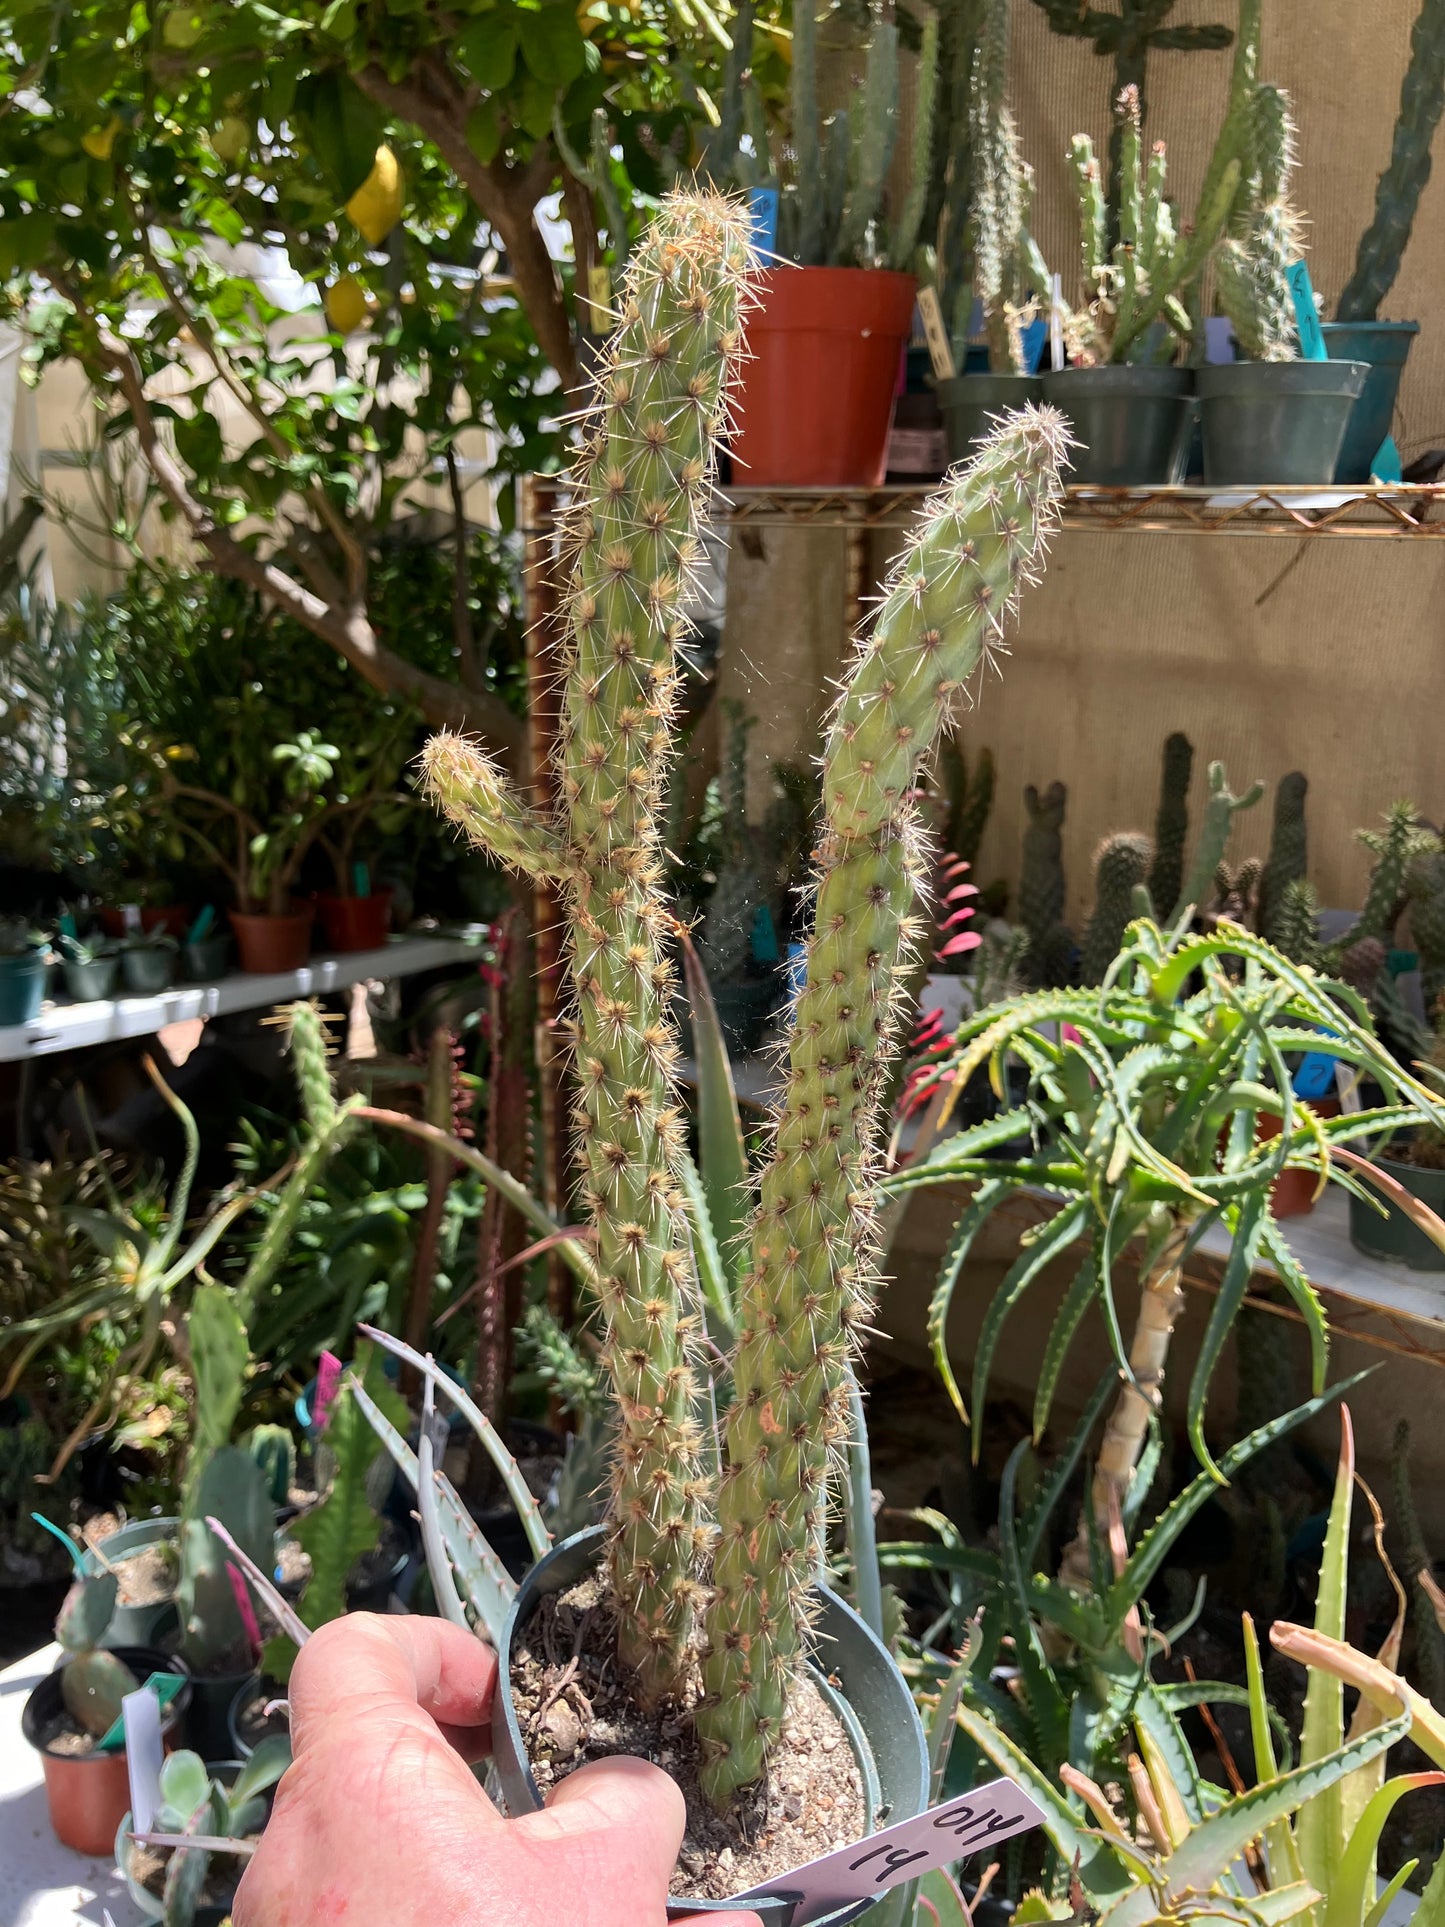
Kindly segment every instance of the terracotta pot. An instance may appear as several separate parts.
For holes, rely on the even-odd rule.
[[[910,275],[875,269],[785,267],[759,276],[760,308],[747,320],[747,351],[734,404],[735,427],[730,442],[736,487],[879,487],[884,482],[888,439],[903,352],[910,334],[916,282]]]
[[[72,1757],[51,1753],[41,1745],[40,1735],[64,1707],[59,1670],[43,1679],[30,1694],[22,1713],[23,1736],[40,1752],[51,1824],[58,1840],[77,1851],[92,1857],[110,1856],[119,1825],[130,1806],[127,1758],[124,1749]],[[120,1646],[110,1648],[142,1681],[153,1672],[185,1670],[181,1662],[152,1649]],[[162,1713],[162,1736],[168,1736],[186,1710],[190,1691],[188,1683]]]
[[[141,929],[147,933],[160,928],[179,940],[189,926],[192,917],[184,905],[142,906],[140,912]],[[117,908],[101,908],[99,916],[106,935],[117,938],[126,935],[126,923],[123,909]]]
[[[1279,1219],[1308,1214],[1314,1207],[1319,1171],[1305,1168],[1289,1168],[1280,1173],[1271,1187],[1270,1200],[1274,1218]],[[1256,1141],[1262,1144],[1279,1136],[1282,1120],[1275,1114],[1259,1113],[1256,1120]],[[1321,1119],[1338,1117],[1341,1113],[1338,1099],[1312,1101],[1306,1107]]]
[[[340,953],[350,953],[380,948],[385,944],[389,928],[393,893],[390,889],[381,889],[365,897],[322,895],[318,900],[328,949]]]
[[[233,910],[228,915],[236,941],[240,970],[245,973],[262,974],[286,972],[301,968],[310,956],[313,909],[308,905],[284,915],[248,914]]]

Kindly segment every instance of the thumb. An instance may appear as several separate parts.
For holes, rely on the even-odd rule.
[[[581,1894],[614,1896],[626,1909],[617,1916],[618,1927],[663,1921],[668,1892],[686,1820],[682,1792],[662,1769],[640,1759],[622,1756],[587,1764],[559,1783],[543,1812],[523,1816],[513,1824],[544,1852],[549,1875],[565,1866]],[[596,1916],[597,1927],[612,1917],[604,1911]]]

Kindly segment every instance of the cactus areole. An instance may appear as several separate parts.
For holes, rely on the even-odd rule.
[[[444,812],[501,862],[558,880],[567,898],[574,995],[579,1142],[596,1242],[596,1285],[620,1430],[607,1553],[621,1648],[644,1706],[675,1695],[703,1669],[696,1714],[706,1793],[719,1806],[760,1777],[804,1651],[813,1560],[831,1463],[847,1436],[846,1364],[873,1298],[868,1183],[879,1081],[886,1062],[920,874],[918,829],[909,799],[918,767],[995,646],[1016,590],[1036,563],[1054,510],[1064,437],[1058,417],[1036,410],[1014,419],[933,502],[891,576],[871,634],[856,647],[826,741],[815,925],[789,1040],[785,1089],[753,1219],[719,1489],[706,1478],[698,1412],[706,1409],[685,1214],[677,1182],[668,914],[659,893],[659,796],[669,761],[682,599],[741,342],[753,271],[743,209],[714,196],[674,194],[636,250],[577,465],[567,534],[569,657],[559,757],[564,804],[555,821],[532,812],[475,745],[451,735],[434,739],[425,756],[426,785]]]

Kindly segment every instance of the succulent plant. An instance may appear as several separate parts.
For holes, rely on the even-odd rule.
[[[593,1272],[620,1435],[606,1560],[622,1655],[644,1704],[677,1691],[696,1662],[696,1618],[712,1553],[698,1722],[707,1795],[720,1805],[760,1776],[806,1639],[806,1601],[830,1455],[846,1439],[848,1356],[872,1291],[865,1181],[918,872],[912,793],[918,766],[997,637],[1016,589],[1035,563],[1056,501],[1063,436],[1058,418],[1037,410],[1016,420],[928,508],[850,665],[826,741],[815,923],[789,1038],[786,1084],[740,1286],[723,1478],[713,1506],[698,1427],[684,1150],[668,1084],[675,1059],[658,816],[669,759],[681,601],[736,356],[750,273],[747,221],[736,207],[712,196],[672,195],[631,258],[620,329],[609,349],[579,463],[566,611],[572,637],[561,742],[563,809],[554,820],[527,808],[477,747],[453,736],[434,739],[425,756],[427,786],[444,811],[503,862],[559,881],[566,898],[577,1006],[578,1124],[596,1242]]]
[[[1203,821],[1177,908],[1187,904],[1200,912],[1211,902],[1218,870],[1225,857],[1235,816],[1255,805],[1263,795],[1263,783],[1256,782],[1239,795],[1230,792],[1223,764],[1217,761],[1210,764],[1208,774],[1208,793]]]
[[[55,1637],[65,1656],[60,1667],[62,1699],[65,1709],[83,1732],[97,1739],[104,1735],[121,1715],[123,1698],[142,1684],[125,1663],[102,1645],[116,1606],[119,1582],[114,1571],[88,1572],[79,1549],[65,1535],[57,1532],[71,1552],[75,1576],[55,1622]]]
[[[1303,223],[1290,198],[1290,179],[1295,163],[1295,130],[1286,96],[1280,89],[1261,83],[1255,87],[1250,108],[1248,160],[1226,231],[1215,258],[1218,299],[1246,359],[1275,362],[1297,359],[1298,325],[1286,272],[1303,252]]]
[[[1172,920],[1179,903],[1189,826],[1188,797],[1194,758],[1193,746],[1182,732],[1173,732],[1165,741],[1162,757],[1160,792],[1154,830],[1154,852],[1148,879],[1149,895],[1158,919],[1167,926]]]
[[[1261,879],[1259,902],[1259,926],[1262,934],[1279,946],[1287,885],[1308,876],[1308,845],[1306,815],[1307,776],[1297,769],[1282,776],[1276,788],[1270,844]]]
[[[1028,981],[1036,987],[1067,982],[1074,946],[1072,934],[1064,923],[1065,883],[1062,861],[1062,830],[1068,795],[1063,783],[1055,780],[1043,795],[1031,784],[1023,792],[1027,819],[1024,833],[1019,893],[1019,918],[1029,938],[1023,966]]]
[[[174,1838],[193,1834],[198,1840],[239,1842],[255,1835],[264,1824],[267,1812],[265,1796],[291,1764],[291,1748],[286,1735],[264,1737],[232,1779],[213,1778],[201,1756],[185,1749],[170,1754],[162,1765],[153,1831]],[[215,1855],[223,1849],[199,1845],[166,1849],[162,1902],[165,1927],[190,1927],[198,1912]],[[119,1857],[121,1869],[136,1878],[128,1831],[123,1829]]]
[[[1081,945],[1080,968],[1081,980],[1086,984],[1100,984],[1118,952],[1125,932],[1134,915],[1134,894],[1149,874],[1153,851],[1148,838],[1128,831],[1108,836],[1100,843],[1095,858],[1095,902]]]
[[[969,103],[970,197],[969,228],[974,265],[973,290],[982,308],[991,370],[997,374],[1026,374],[1022,329],[1029,316],[1029,299],[1045,296],[1050,286],[1049,272],[1028,229],[1033,187],[1033,170],[1024,162],[1017,126],[1006,97],[1010,0],[988,0],[971,82]]]

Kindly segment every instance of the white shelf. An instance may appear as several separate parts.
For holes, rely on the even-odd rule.
[[[38,1016],[26,1025],[0,1028],[0,1062],[22,1060],[150,1034],[172,1024],[247,1010],[267,1008],[286,1001],[343,989],[365,980],[398,978],[476,958],[483,931],[479,925],[472,934],[461,936],[400,936],[378,949],[313,958],[299,970],[270,974],[230,974],[213,982],[175,986],[163,993],[75,1003],[46,1003]]]

